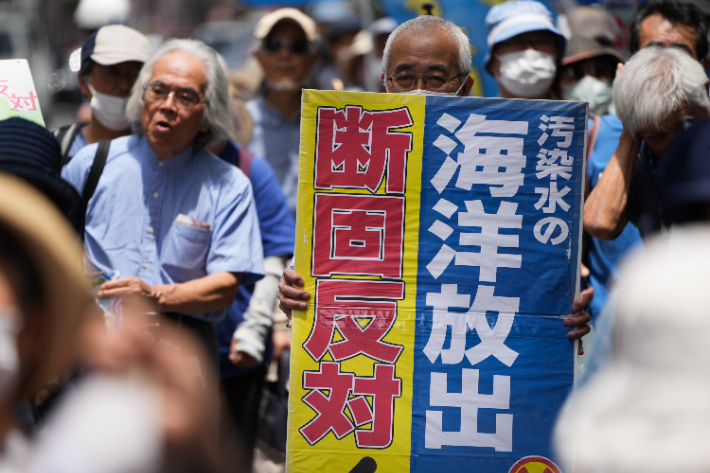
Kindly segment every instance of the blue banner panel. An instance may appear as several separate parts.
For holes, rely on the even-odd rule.
[[[578,288],[584,157],[587,116],[586,103],[545,101],[427,97],[423,148],[415,336],[411,471],[441,471],[455,466],[479,472],[523,471],[528,462],[557,470],[551,460],[550,436],[556,414],[574,383],[574,344],[567,339],[561,316],[569,313]]]

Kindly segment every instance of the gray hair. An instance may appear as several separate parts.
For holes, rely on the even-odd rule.
[[[233,134],[233,125],[230,110],[228,87],[227,79],[218,61],[215,51],[200,40],[188,39],[173,39],[165,43],[150,57],[141,70],[139,76],[134,85],[126,109],[127,117],[134,133],[142,135],[141,114],[144,103],[144,89],[148,84],[151,78],[155,64],[165,55],[175,52],[185,52],[191,54],[203,62],[206,68],[207,84],[205,95],[206,105],[204,115],[204,122],[210,125],[206,132],[199,132],[192,147],[196,150],[201,150],[225,140],[231,139]]]
[[[613,101],[618,116],[627,130],[634,135],[644,129],[660,129],[663,123],[674,114],[686,107],[701,107],[707,110],[710,106],[707,84],[708,79],[700,63],[692,58],[689,54],[676,48],[651,46],[641,50],[631,57],[615,80],[613,87]]]
[[[432,28],[437,28],[443,30],[452,36],[458,44],[458,67],[461,75],[469,75],[472,70],[472,60],[470,44],[468,38],[458,26],[451,22],[435,16],[429,15],[421,15],[405,22],[400,25],[389,35],[384,49],[382,61],[382,69],[386,76],[388,72],[391,54],[391,47],[398,35],[406,31],[410,31],[424,35],[429,34]]]

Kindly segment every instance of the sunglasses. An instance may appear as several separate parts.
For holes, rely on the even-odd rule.
[[[307,52],[309,47],[308,42],[301,40],[291,40],[283,38],[277,36],[273,36],[264,42],[264,47],[268,52],[274,53],[280,51],[283,47],[287,47],[293,54],[302,54]]]
[[[569,80],[579,81],[587,75],[600,79],[606,79],[610,81],[615,77],[618,59],[603,56],[601,57],[591,58],[563,66],[561,72],[563,77]]]

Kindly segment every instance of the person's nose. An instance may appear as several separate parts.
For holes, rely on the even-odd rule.
[[[413,90],[427,90],[426,85],[424,78],[425,77],[418,77],[417,79],[416,77],[416,82]]]
[[[119,89],[118,89],[120,96],[124,97],[128,97],[135,82],[135,78],[132,75],[122,76],[119,85]]]
[[[281,58],[287,58],[291,56],[292,54],[291,50],[288,44],[283,44],[282,42],[282,44],[278,51],[278,56]]]
[[[163,110],[169,110],[175,112],[177,112],[177,104],[175,100],[175,91],[171,91],[167,96],[164,101],[160,104],[160,108]]]

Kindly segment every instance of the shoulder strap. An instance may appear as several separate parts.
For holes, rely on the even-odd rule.
[[[111,142],[108,140],[103,140],[99,142],[96,154],[85,185],[82,193],[83,209],[83,215],[85,216],[89,201],[93,195],[95,191],[106,162]]]
[[[68,163],[71,159],[68,154],[75,139],[81,127],[80,123],[76,122],[72,124],[63,126],[54,131],[54,135],[57,139],[60,145],[62,156],[62,166]]]
[[[237,158],[237,162],[236,164],[239,168],[245,175],[248,178],[250,178],[250,174],[252,161],[254,156],[246,147],[240,146],[238,150]]]

